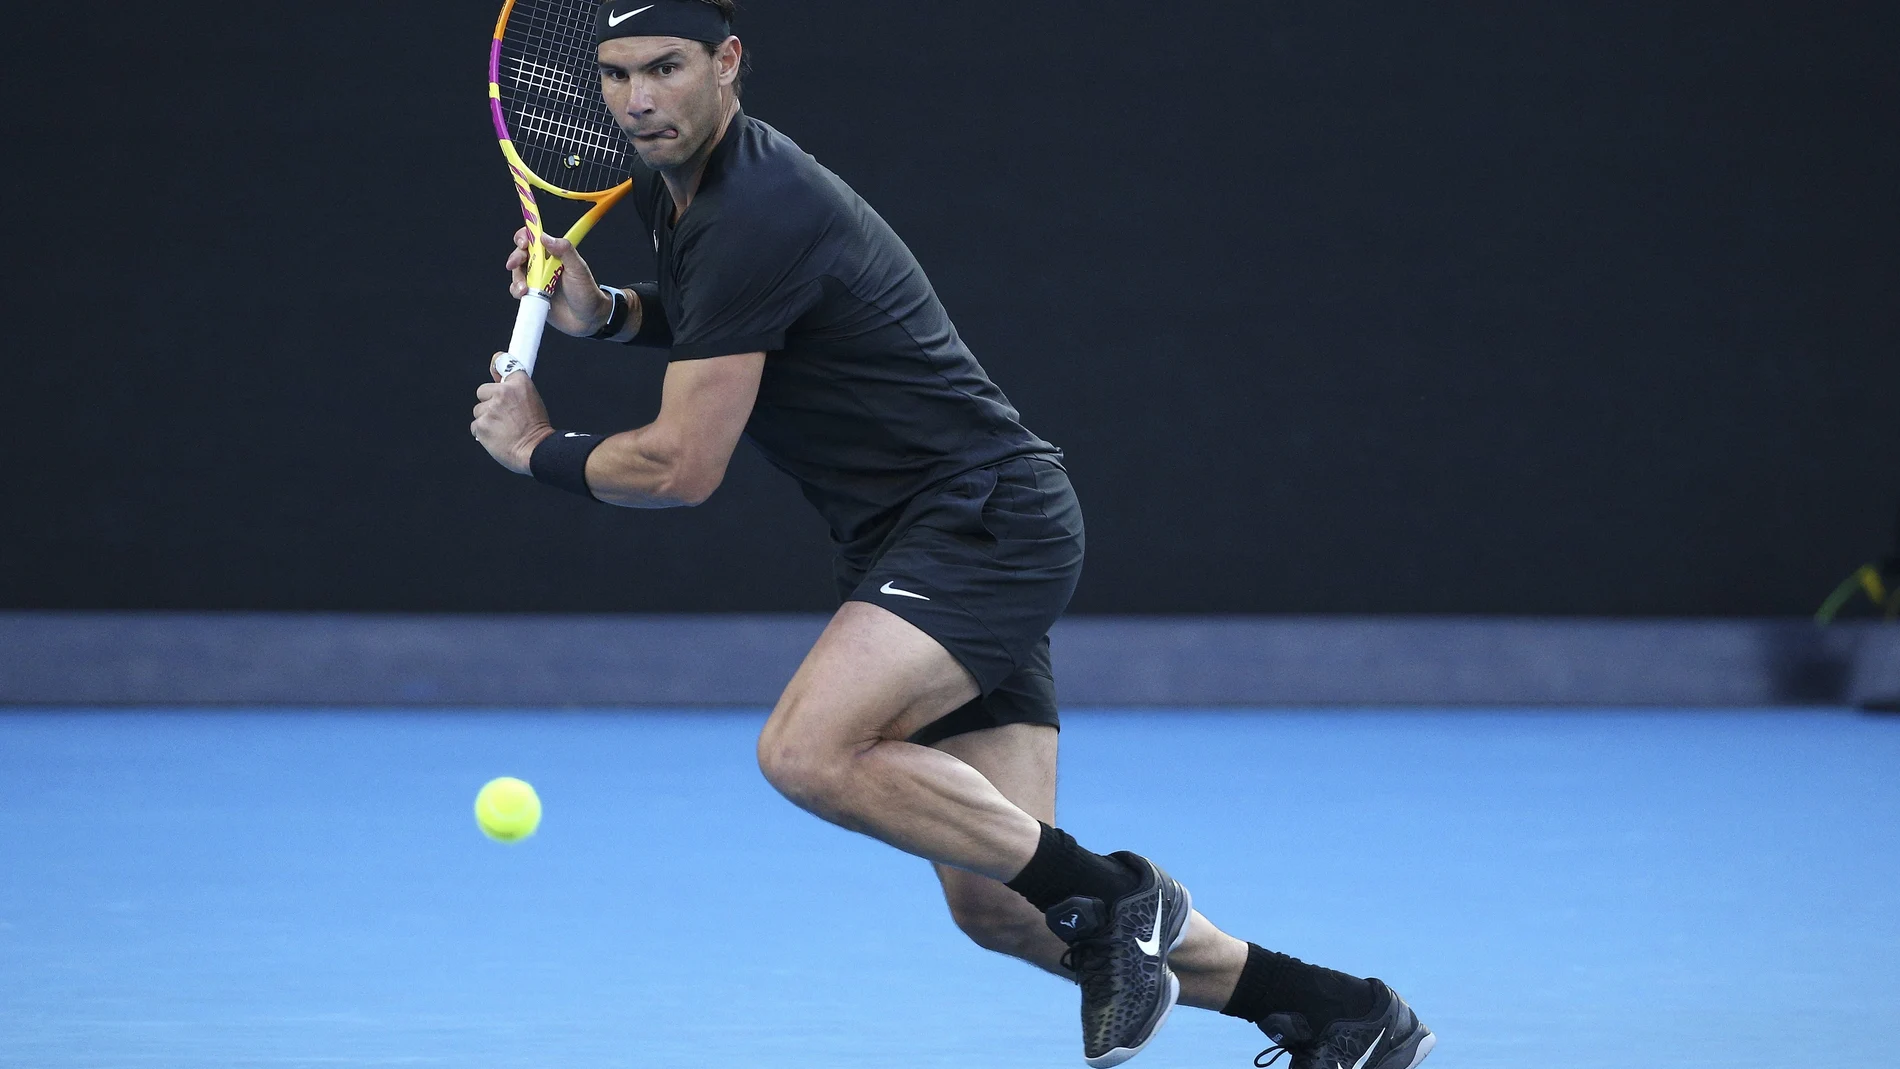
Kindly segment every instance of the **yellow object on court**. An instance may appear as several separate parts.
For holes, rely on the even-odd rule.
[[[1889,587],[1883,578],[1882,567],[1892,569],[1892,564],[1866,564],[1841,583],[1817,611],[1815,618],[1819,624],[1829,625],[1859,590],[1877,607],[1883,610],[1887,621],[1900,620],[1900,582]]]
[[[494,840],[510,843],[519,841],[533,835],[543,815],[541,802],[533,787],[525,781],[512,777],[502,777],[490,781],[478,793],[474,807],[477,822],[483,832]]]

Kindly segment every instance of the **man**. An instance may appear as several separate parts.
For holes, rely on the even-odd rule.
[[[1411,1069],[1430,1049],[1433,1037],[1385,985],[1318,968],[1228,937],[1191,908],[1188,892],[1143,856],[1093,853],[1053,826],[1057,721],[1046,631],[1067,605],[1081,568],[1084,526],[1057,449],[1029,432],[962,343],[911,252],[857,194],[787,139],[739,108],[744,46],[730,33],[731,0],[632,0],[602,5],[597,23],[603,97],[640,157],[631,199],[654,236],[658,283],[604,290],[567,243],[545,239],[566,266],[550,321],[563,332],[670,349],[659,415],[648,426],[607,437],[553,428],[531,381],[519,374],[480,387],[472,432],[506,468],[611,504],[642,508],[699,504],[717,489],[741,433],[796,480],[833,528],[842,605],[788,686],[761,734],[757,756],[766,778],[789,799],[823,818],[934,862],[955,920],[977,943],[1080,981],[1086,1062],[1113,1067],[1143,1050],[1178,1000],[1257,1022],[1301,1069]],[[523,231],[508,262],[519,298],[527,237]]]

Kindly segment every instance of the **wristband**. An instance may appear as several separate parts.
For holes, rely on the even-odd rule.
[[[591,339],[602,340],[615,339],[620,334],[629,315],[629,304],[624,294],[619,289],[612,289],[603,285],[599,287],[602,293],[609,297],[611,303],[609,316],[601,328],[589,336]]]
[[[530,470],[532,477],[538,482],[596,500],[587,485],[586,467],[589,456],[606,439],[589,433],[556,431],[540,442],[531,453]]]

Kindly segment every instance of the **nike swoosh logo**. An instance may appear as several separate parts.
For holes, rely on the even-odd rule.
[[[591,437],[591,434],[574,432],[567,432],[565,435],[566,438],[574,438]]]
[[[1137,939],[1137,946],[1143,953],[1151,957],[1159,957],[1161,948],[1161,919],[1163,907],[1162,895],[1157,894],[1156,908],[1149,938],[1145,940]]]
[[[880,593],[911,598],[919,600],[930,601],[931,599],[923,595],[899,589],[894,586],[892,582],[887,581],[880,589]]]
[[[1383,1037],[1384,1030],[1383,1028],[1374,1041],[1350,1069],[1364,1069]],[[1337,1062],[1336,1069],[1343,1069]]]
[[[648,5],[648,6],[623,14],[615,14],[611,12],[607,20],[609,27],[616,27],[628,19],[650,9],[656,5]]]

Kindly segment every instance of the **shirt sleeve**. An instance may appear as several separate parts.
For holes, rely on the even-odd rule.
[[[823,299],[824,279],[812,263],[828,223],[828,216],[779,204],[776,211],[721,215],[681,240],[676,257],[679,314],[672,324],[672,359],[696,359],[784,349],[792,326]]]
[[[629,177],[632,184],[628,197],[642,221],[644,229],[651,231],[654,227],[657,216],[657,199],[662,187],[660,178],[629,150]]]
[[[671,328],[657,282],[635,283],[626,288],[636,296],[640,304],[642,318],[640,328],[625,344],[653,348],[671,348],[673,343]]]

